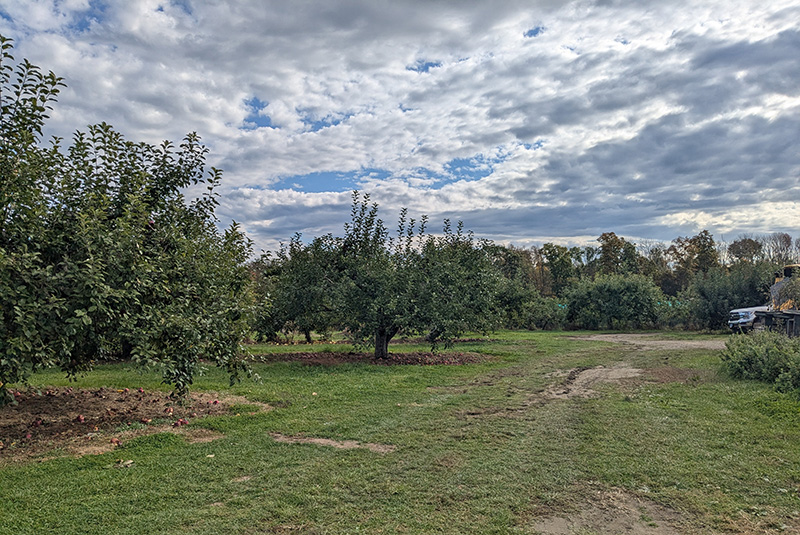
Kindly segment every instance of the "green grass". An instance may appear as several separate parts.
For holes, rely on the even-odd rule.
[[[687,532],[709,533],[746,520],[766,526],[788,524],[800,506],[800,401],[762,384],[729,380],[720,370],[717,351],[638,351],[616,344],[572,339],[570,333],[503,332],[491,336],[492,341],[461,343],[454,349],[494,355],[494,361],[464,366],[372,366],[358,363],[325,368],[294,363],[254,364],[262,383],[244,381],[229,389],[224,374],[212,368],[195,382],[194,389],[226,391],[277,407],[270,412],[212,417],[192,424],[225,434],[214,442],[190,444],[178,436],[166,433],[136,439],[110,454],[0,466],[0,533],[422,533],[535,533],[531,522],[544,510],[567,513],[581,508],[594,488],[616,488],[682,513]],[[538,393],[557,379],[548,373],[620,362],[646,369],[672,367],[699,370],[698,380],[630,385],[604,384],[601,398],[534,402]],[[103,365],[77,385],[160,388],[157,372],[140,373],[124,365]],[[393,453],[275,442],[270,433],[395,445]],[[35,375],[34,385],[67,385],[61,373],[51,372]],[[303,345],[271,347],[276,351],[309,351]],[[314,344],[313,349],[349,350],[348,346]],[[129,468],[117,464],[119,459],[134,461]],[[404,344],[392,347],[393,351],[413,350]]]

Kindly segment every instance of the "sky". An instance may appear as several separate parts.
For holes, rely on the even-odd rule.
[[[446,218],[463,221],[477,236],[523,247],[550,243],[588,245],[608,231],[635,242],[666,241],[708,230],[720,241],[776,232],[799,233],[800,209],[800,0],[594,0],[590,1],[298,0],[221,1],[179,0],[0,0],[0,34],[14,39],[14,54],[64,78],[66,85],[51,115],[47,133],[68,138],[91,123],[107,122],[131,140],[158,143],[197,132],[209,149],[208,164],[224,170],[218,213],[222,226],[237,220],[260,251],[273,249],[299,231],[307,239],[326,233],[342,234],[354,188],[370,194],[390,230],[404,206],[412,217],[429,216],[432,231]]]

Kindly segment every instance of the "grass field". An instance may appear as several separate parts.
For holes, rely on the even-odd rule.
[[[788,533],[800,531],[800,400],[763,384],[730,380],[720,369],[718,344],[724,337],[656,334],[646,340],[664,340],[664,345],[578,339],[575,333],[501,332],[484,342],[461,343],[453,349],[492,356],[484,363],[459,366],[379,366],[352,363],[335,366],[312,366],[291,362],[253,364],[262,382],[245,381],[230,388],[222,372],[212,369],[197,381],[193,389],[231,393],[274,408],[252,412],[244,404],[225,415],[194,419],[188,426],[216,432],[214,441],[194,443],[168,432],[131,439],[110,453],[77,457],[51,453],[37,459],[0,461],[0,534],[82,533],[96,534],[187,533],[519,533],[562,534],[649,533]],[[161,389],[157,372],[142,374],[123,365],[104,365],[72,386]],[[31,380],[36,387],[67,385],[61,373],[40,373]],[[308,346],[281,346],[278,351],[309,351]],[[343,346],[314,346],[314,350],[339,351]],[[391,351],[419,350],[416,346],[390,346]]]

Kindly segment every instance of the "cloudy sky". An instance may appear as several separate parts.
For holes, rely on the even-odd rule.
[[[52,115],[50,133],[67,137],[89,124],[106,121],[135,141],[177,140],[196,130],[211,150],[210,163],[225,170],[219,218],[240,221],[258,248],[270,249],[300,231],[307,237],[342,230],[353,188],[370,193],[391,228],[402,205],[413,215],[428,214],[433,222],[460,219],[479,236],[527,247],[545,242],[584,244],[611,230],[634,241],[671,239],[707,230],[728,242],[745,233],[787,232],[798,236],[800,209],[800,0],[601,0],[566,2],[551,0],[397,0],[253,1],[149,0],[0,0],[0,33],[15,40],[15,55],[62,75],[67,84]]]

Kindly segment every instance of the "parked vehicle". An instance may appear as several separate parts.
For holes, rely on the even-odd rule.
[[[759,306],[733,309],[729,312],[728,327],[734,332],[748,332],[754,328],[754,324],[757,318],[756,313],[770,311],[770,305],[763,305]]]

